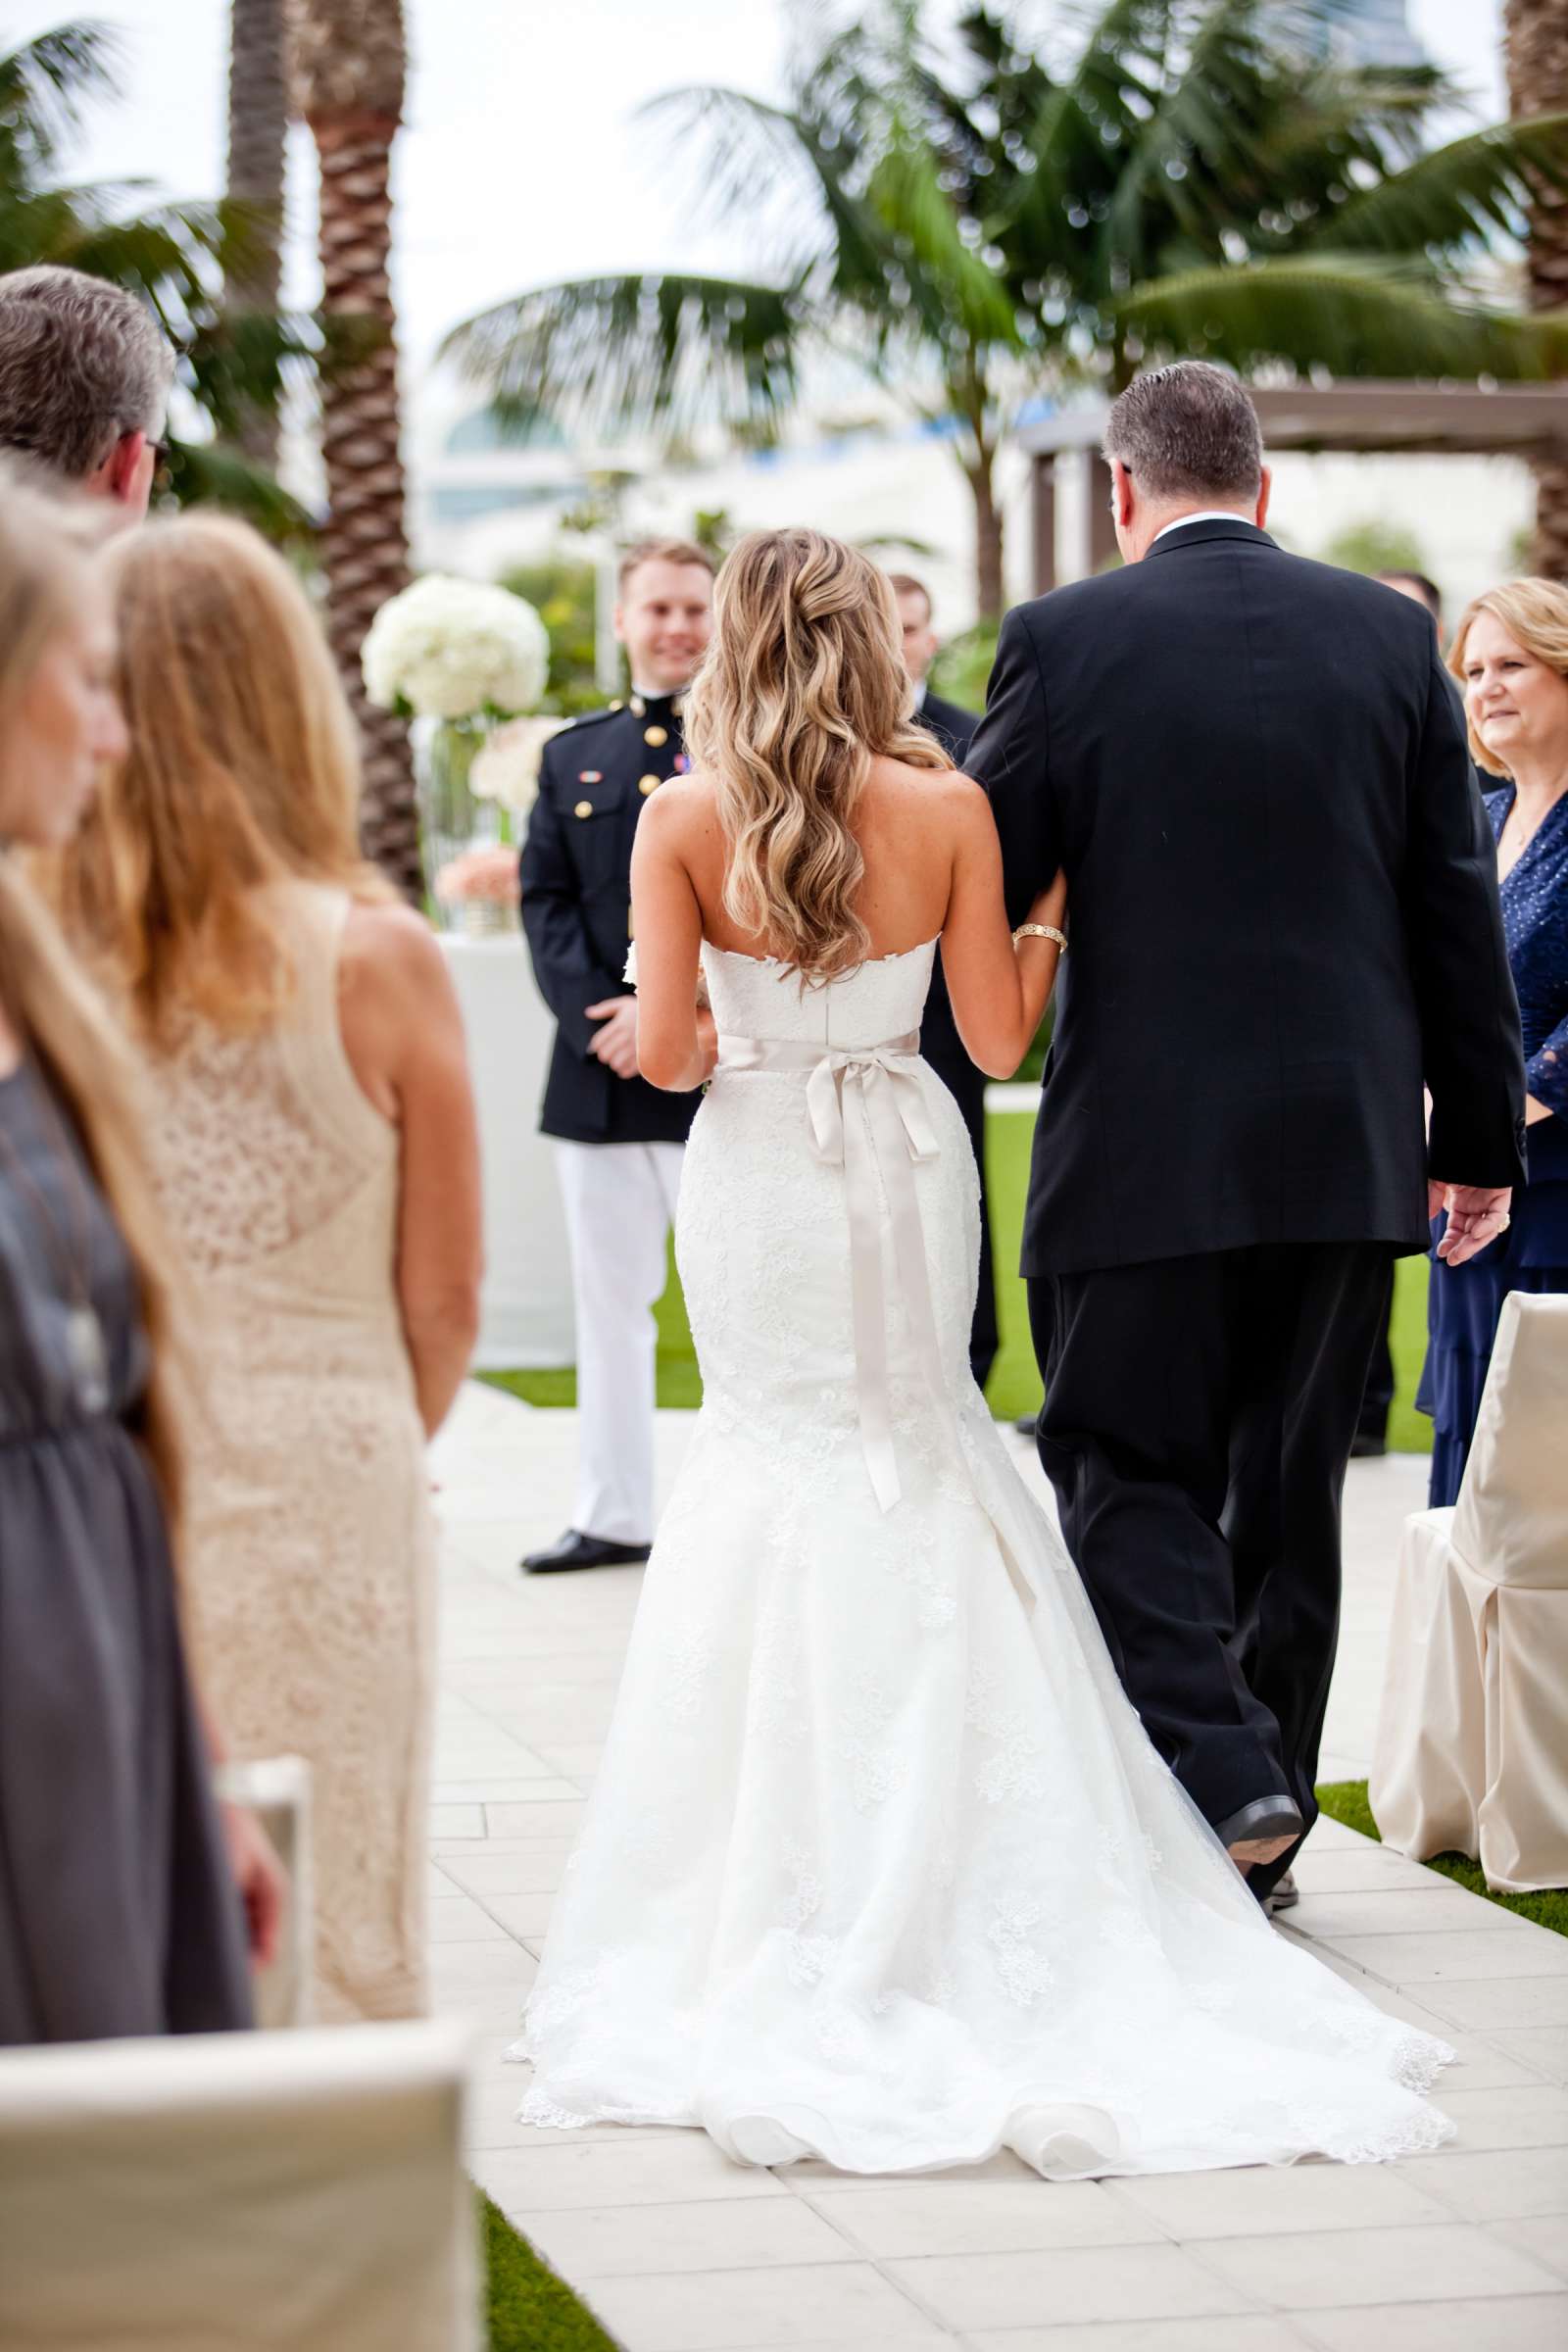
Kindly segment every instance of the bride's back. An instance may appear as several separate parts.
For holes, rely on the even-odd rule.
[[[945,919],[951,869],[948,762],[932,737],[911,721],[892,584],[858,551],[812,530],[757,533],[735,550],[720,576],[714,637],[691,695],[686,737],[696,774],[676,791],[683,860],[702,908],[704,938],[729,953],[777,957],[813,980],[839,979],[868,960],[906,952],[936,937]]]
[[[848,903],[865,932],[864,952],[846,968],[905,954],[939,937],[946,917],[952,872],[953,791],[966,789],[949,769],[915,769],[887,757],[873,756],[847,829],[860,856],[862,874]],[[722,822],[719,792],[708,776],[697,774],[676,788],[686,805],[687,865],[701,906],[704,939],[726,953],[795,962],[791,941],[767,926],[738,924],[725,902],[732,860]]]

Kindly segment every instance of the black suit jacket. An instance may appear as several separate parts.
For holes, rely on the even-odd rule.
[[[1025,1275],[1103,1267],[1277,1242],[1382,1241],[1410,1251],[1427,1246],[1426,1169],[1448,1182],[1500,1186],[1523,1181],[1523,1076],[1518,1014],[1503,943],[1493,843],[1466,748],[1462,715],[1423,610],[1373,581],[1292,557],[1245,521],[1190,524],[1124,570],[1068,586],[1008,614],[968,769],[992,795],[1014,922],[1059,866],[1067,871],[1071,953],[1064,958],[1053,1054],[1034,1150],[1023,1256]],[[1422,1121],[1422,1080],[1433,1094],[1430,1160]]]
[[[939,951],[936,958],[921,1028],[921,1054],[966,1102],[972,1095],[983,1117],[984,1076],[970,1060],[956,1029]],[[928,692],[913,718],[937,739],[958,769],[964,766],[974,734],[980,723],[980,716]]]
[[[631,704],[583,716],[545,745],[538,789],[519,861],[522,921],[539,989],[559,1022],[539,1123],[547,1135],[586,1143],[684,1142],[700,1096],[662,1093],[639,1077],[620,1079],[588,1051],[599,1024],[586,1018],[586,1005],[629,993],[623,978],[630,937],[630,862],[637,822],[647,795],[674,771],[682,750],[678,717],[666,699],[649,705]]]

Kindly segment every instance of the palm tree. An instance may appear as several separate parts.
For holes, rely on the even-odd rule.
[[[547,286],[499,305],[456,330],[447,347],[505,411],[544,408],[603,431],[656,421],[683,430],[704,416],[754,430],[774,429],[813,341],[851,353],[897,396],[947,431],[975,500],[977,603],[988,618],[1003,606],[1002,527],[994,481],[998,447],[1023,395],[1088,382],[1117,387],[1148,359],[1201,353],[1250,371],[1269,365],[1343,374],[1541,374],[1568,342],[1562,323],[1504,316],[1476,283],[1477,262],[1521,220],[1532,174],[1558,185],[1568,176],[1568,119],[1491,128],[1426,153],[1424,123],[1453,93],[1432,68],[1348,68],[1323,49],[1323,8],[1281,0],[1109,0],[1065,67],[1030,50],[1017,26],[982,6],[964,18],[956,69],[924,40],[917,0],[883,0],[797,66],[787,107],[706,86],[655,101],[675,151],[695,151],[717,210],[754,216],[773,268],[767,283],[632,274]]]
[[[242,274],[231,275],[226,291],[229,310],[239,318],[277,316],[280,300],[287,108],[285,61],[285,0],[230,0],[227,191],[230,203],[247,208],[255,231],[254,264]],[[275,402],[255,404],[241,421],[241,442],[247,454],[270,470],[276,467],[279,426]]]
[[[1506,0],[1504,26],[1510,108],[1520,118],[1568,110],[1568,17],[1559,0]],[[1531,306],[1559,313],[1568,308],[1568,204],[1561,189],[1548,180],[1538,182],[1531,190],[1527,249]],[[1559,580],[1568,580],[1568,465],[1547,462],[1537,466],[1537,522],[1534,564],[1538,573]]]
[[[409,572],[394,312],[390,283],[391,213],[388,167],[405,96],[406,49],[400,0],[298,0],[294,56],[299,107],[315,137],[320,168],[320,250],[325,322],[363,331],[362,348],[322,382],[322,443],[329,510],[321,534],[329,638],[360,727],[365,755],[364,832],[368,851],[412,899],[422,893],[413,769],[406,722],[369,705],[360,669],[361,648],[374,612],[406,583]]]
[[[180,355],[177,380],[205,421],[207,435],[172,441],[172,490],[181,503],[218,497],[279,537],[305,532],[308,520],[268,472],[248,461],[236,444],[241,417],[275,400],[279,365],[286,355],[315,348],[307,325],[263,309],[232,318],[221,301],[225,273],[243,275],[257,267],[258,239],[248,213],[225,205],[153,202],[144,182],[77,183],[62,177],[66,158],[92,105],[117,97],[122,53],[115,34],[96,23],[67,24],[0,54],[0,272],[43,262],[69,266],[122,285],[150,305]]]

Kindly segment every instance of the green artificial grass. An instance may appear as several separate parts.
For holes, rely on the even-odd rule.
[[[988,1400],[997,1419],[1013,1420],[1038,1411],[1042,1393],[1030,1337],[1025,1287],[1017,1277],[1033,1126],[1028,1112],[995,1114],[988,1121],[987,1160],[998,1281],[1001,1347],[988,1386]],[[1393,1330],[1396,1392],[1390,1420],[1389,1443],[1394,1451],[1430,1452],[1431,1422],[1414,1411],[1413,1398],[1425,1348],[1427,1260],[1417,1257],[1398,1261]],[[661,1408],[695,1409],[702,1401],[701,1379],[677,1275],[671,1258],[668,1281],[658,1308],[657,1398]],[[570,1407],[576,1403],[576,1372],[570,1369],[519,1370],[482,1376],[534,1406]]]
[[[490,2200],[479,2195],[481,2243],[484,2262],[489,2352],[616,2352],[612,2340],[567,2286],[547,2267]]]
[[[1488,1886],[1478,1863],[1465,1856],[1449,1852],[1428,1859],[1426,1865],[1472,1892],[1558,1934],[1568,1936],[1568,1888],[1527,1893],[1496,1892]],[[1323,1813],[1374,1840],[1381,1841],[1379,1830],[1370,1808],[1366,1781],[1320,1785],[1315,1791]]]

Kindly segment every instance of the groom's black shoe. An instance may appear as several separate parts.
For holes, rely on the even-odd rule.
[[[1256,1799],[1213,1825],[1215,1835],[1243,1868],[1271,1861],[1305,1833],[1305,1824],[1295,1802],[1287,1796],[1275,1795]]]
[[[645,1562],[650,1554],[651,1544],[616,1543],[569,1529],[553,1546],[524,1556],[520,1564],[523,1573],[550,1573]]]

